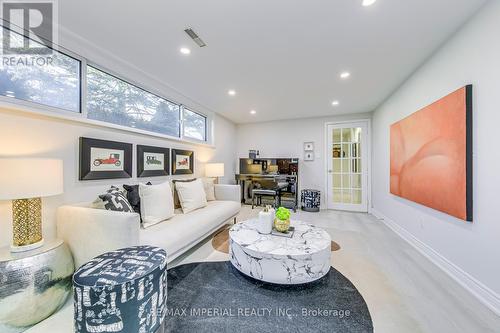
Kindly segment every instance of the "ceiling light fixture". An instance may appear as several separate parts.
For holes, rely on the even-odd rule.
[[[255,110],[251,110],[250,113],[250,114],[255,115],[257,112]]]
[[[236,91],[231,89],[231,90],[228,91],[228,95],[233,96],[237,95],[236,94]]]
[[[191,50],[189,48],[183,47],[181,49],[180,47],[180,52],[185,55],[189,55],[191,52]]]
[[[334,100],[331,104],[333,105],[331,106],[338,106],[340,104],[338,100]]]
[[[363,0],[362,5],[366,7],[369,6],[373,5],[377,0]]]
[[[351,74],[348,72],[343,72],[340,74],[340,78],[345,79],[349,78]]]

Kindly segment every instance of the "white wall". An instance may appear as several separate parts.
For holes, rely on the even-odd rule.
[[[22,156],[31,157],[46,157],[62,159],[64,163],[64,194],[59,196],[44,198],[43,203],[44,236],[49,239],[55,237],[55,209],[62,204],[93,200],[112,184],[118,185],[136,183],[140,181],[151,181],[155,183],[167,180],[172,177],[162,177],[140,178],[94,181],[78,181],[78,142],[80,136],[109,140],[134,143],[134,150],[133,177],[136,173],[135,156],[135,145],[141,144],[173,148],[195,150],[195,176],[204,176],[204,163],[210,161],[225,163],[225,176],[220,182],[233,182],[235,171],[235,134],[236,126],[231,122],[219,116],[215,116],[215,127],[214,132],[215,148],[204,146],[187,144],[124,131],[31,114],[0,108],[0,157]],[[11,213],[11,204],[7,201],[0,201],[0,246],[10,245],[12,236]],[[186,174],[185,178],[193,177]]]
[[[460,278],[467,279],[470,275],[472,283],[469,287],[489,295],[492,302],[500,302],[500,218],[499,209],[500,203],[499,195],[500,179],[500,129],[500,45],[499,41],[500,21],[500,1],[492,1],[432,57],[392,96],[374,112],[372,127],[373,131],[372,200],[374,209],[414,236],[427,247],[437,252],[436,256],[448,261],[448,268],[455,269]],[[474,84],[473,166],[474,210],[473,223],[468,223],[431,209],[394,196],[389,193],[389,125],[459,88],[467,84]]]
[[[299,189],[309,188],[321,190],[321,194],[322,208],[326,208],[325,203],[325,184],[326,174],[324,154],[325,154],[325,123],[330,122],[360,119],[367,119],[372,118],[370,114],[365,113],[353,115],[289,120],[283,120],[251,124],[237,125],[237,158],[248,157],[248,150],[253,149],[260,150],[260,157],[297,157],[300,159],[299,168]],[[315,143],[315,161],[303,162],[303,143],[311,141]]]
[[[65,193],[61,196],[43,199],[44,236],[48,238],[55,237],[55,208],[61,204],[94,199],[97,194],[112,184],[137,183],[137,179],[93,181],[78,182],[78,137],[83,136],[139,144],[154,145],[173,148],[183,148],[195,151],[195,176],[204,176],[204,162],[225,162],[225,176],[219,180],[223,183],[234,183],[235,166],[236,134],[236,126],[230,121],[215,114],[212,110],[190,98],[187,92],[178,91],[168,83],[168,78],[159,79],[124,61],[118,55],[110,53],[103,49],[61,27],[59,34],[59,45],[116,74],[175,102],[184,104],[193,110],[203,113],[214,120],[213,136],[215,148],[205,146],[185,144],[175,141],[118,130],[58,119],[34,115],[6,109],[0,105],[0,157],[18,156],[47,157],[60,158],[64,160]],[[10,202],[0,202],[0,246],[10,245],[12,228]],[[170,177],[155,177],[144,181],[150,180],[157,182],[165,180]],[[143,61],[147,61],[146,53]],[[135,177],[135,163],[133,173]]]

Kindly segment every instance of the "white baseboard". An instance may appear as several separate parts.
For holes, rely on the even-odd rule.
[[[447,259],[430,247],[418,239],[413,235],[380,212],[373,208],[371,208],[371,214],[380,220],[393,231],[446,273],[468,291],[482,303],[490,309],[497,315],[500,316],[500,295],[496,293],[466,272]]]

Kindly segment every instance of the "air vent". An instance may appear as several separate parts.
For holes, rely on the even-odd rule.
[[[205,47],[206,45],[204,41],[190,28],[188,28],[184,30],[193,41],[200,47]]]

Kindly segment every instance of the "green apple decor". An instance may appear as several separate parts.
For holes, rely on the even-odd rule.
[[[283,233],[287,232],[290,226],[290,211],[284,207],[279,207],[276,212],[275,216],[276,216],[274,223],[275,228],[278,232],[282,232]]]

